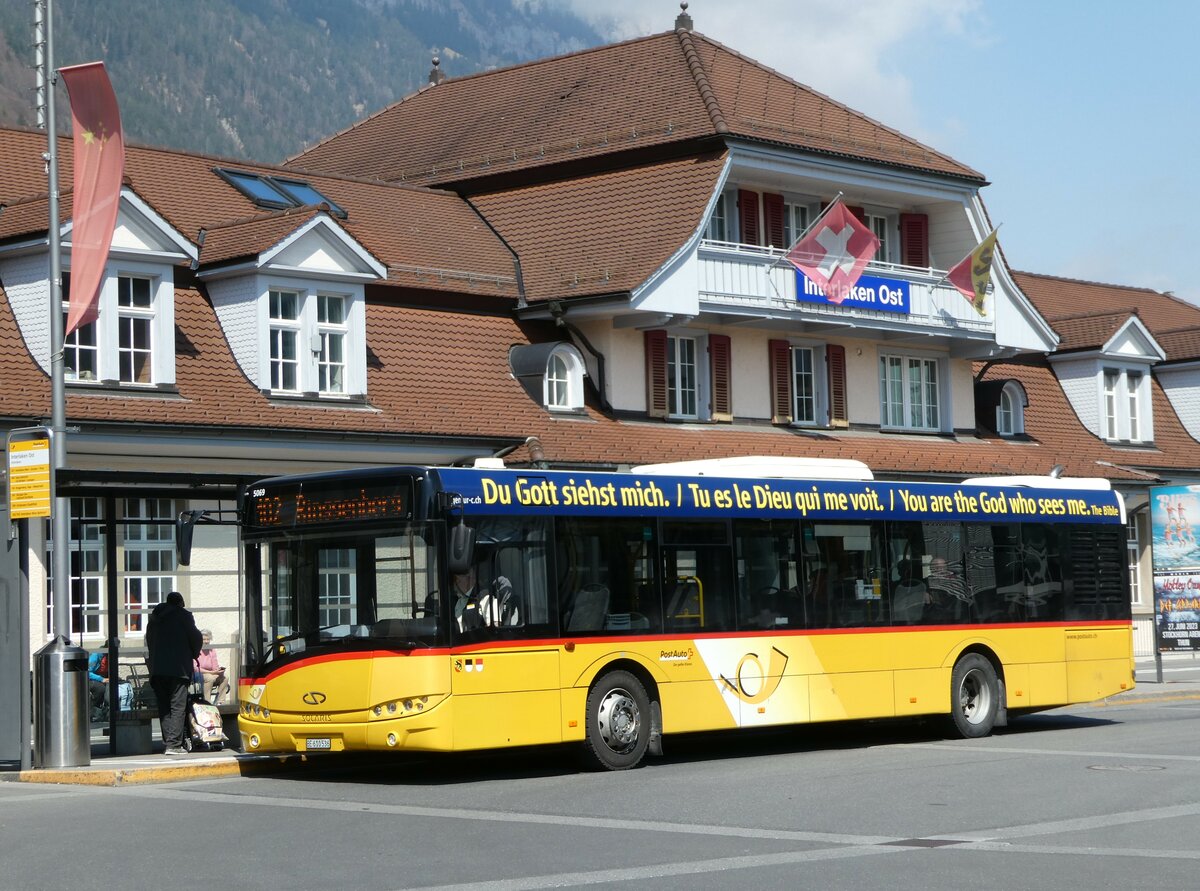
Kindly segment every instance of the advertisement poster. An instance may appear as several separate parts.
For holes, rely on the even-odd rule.
[[[1197,527],[1200,523],[1200,487],[1179,486],[1152,488],[1150,495],[1152,534],[1152,565],[1154,580],[1155,608],[1160,651],[1200,650],[1200,546],[1197,542]]]

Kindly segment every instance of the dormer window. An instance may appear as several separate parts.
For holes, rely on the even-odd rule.
[[[1103,371],[1104,438],[1111,441],[1143,442],[1150,440],[1147,407],[1149,397],[1147,377],[1142,370],[1111,367],[1105,367]]]
[[[544,384],[544,406],[551,411],[577,411],[583,408],[583,387],[584,367],[581,357],[575,348],[566,344],[559,344],[550,355],[546,364]]]
[[[173,328],[172,283],[158,276],[131,270],[107,276],[102,283],[98,306],[98,317],[92,322],[77,328],[64,340],[65,380],[92,383],[108,382],[123,385],[148,385],[173,383],[173,357],[160,344],[174,345]],[[63,273],[63,312],[65,321],[69,307],[70,276]]]
[[[348,361],[352,331],[350,323],[352,299],[350,295],[325,293],[321,291],[278,287],[269,289],[267,296],[269,390],[280,395],[309,395],[341,397],[350,394]]]
[[[996,412],[996,432],[1002,436],[1015,436],[1022,435],[1025,431],[1024,425],[1023,410],[1025,402],[1023,391],[1016,382],[1009,381],[1000,392]]]

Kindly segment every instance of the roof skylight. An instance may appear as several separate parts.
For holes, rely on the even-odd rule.
[[[345,220],[347,212],[309,183],[304,181],[228,169],[214,168],[215,173],[260,207],[283,209],[308,205],[327,204],[334,216]]]

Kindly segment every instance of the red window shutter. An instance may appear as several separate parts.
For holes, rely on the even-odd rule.
[[[667,364],[667,332],[662,330],[650,330],[645,332],[644,340],[645,346],[647,397],[647,410],[650,417],[667,417],[669,410],[669,402]]]
[[[770,340],[768,344],[771,388],[772,423],[785,424],[792,422],[791,381],[791,347],[789,341],[777,340]]]
[[[757,192],[738,189],[738,208],[740,243],[754,245],[760,244],[759,210],[759,197]]]
[[[784,243],[784,200],[782,195],[771,193],[763,193],[762,198],[766,240],[766,244],[778,248],[786,249],[791,246]]]
[[[848,426],[847,391],[845,346],[827,343],[826,350],[826,359],[828,378],[828,389],[830,420],[830,426]]]
[[[712,419],[716,421],[732,421],[731,384],[731,338],[726,335],[710,334],[708,338],[712,396],[711,413]]]
[[[901,213],[900,218],[900,228],[902,263],[909,266],[927,268],[929,264],[928,235],[928,218],[926,214],[916,213]]]
[[[860,206],[847,206],[847,209],[854,217],[865,225],[867,224],[865,209]]]

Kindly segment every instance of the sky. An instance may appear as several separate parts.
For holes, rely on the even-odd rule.
[[[981,191],[1009,266],[1017,270],[1166,291],[1200,305],[1200,270],[1192,270],[1190,237],[1200,235],[1192,214],[1200,210],[1200,171],[1194,167],[1199,145],[1200,3],[1182,0],[835,0],[691,0],[688,11],[698,31],[981,172],[991,184]],[[545,6],[568,6],[613,40],[670,30],[680,7],[674,0],[539,0]]]

